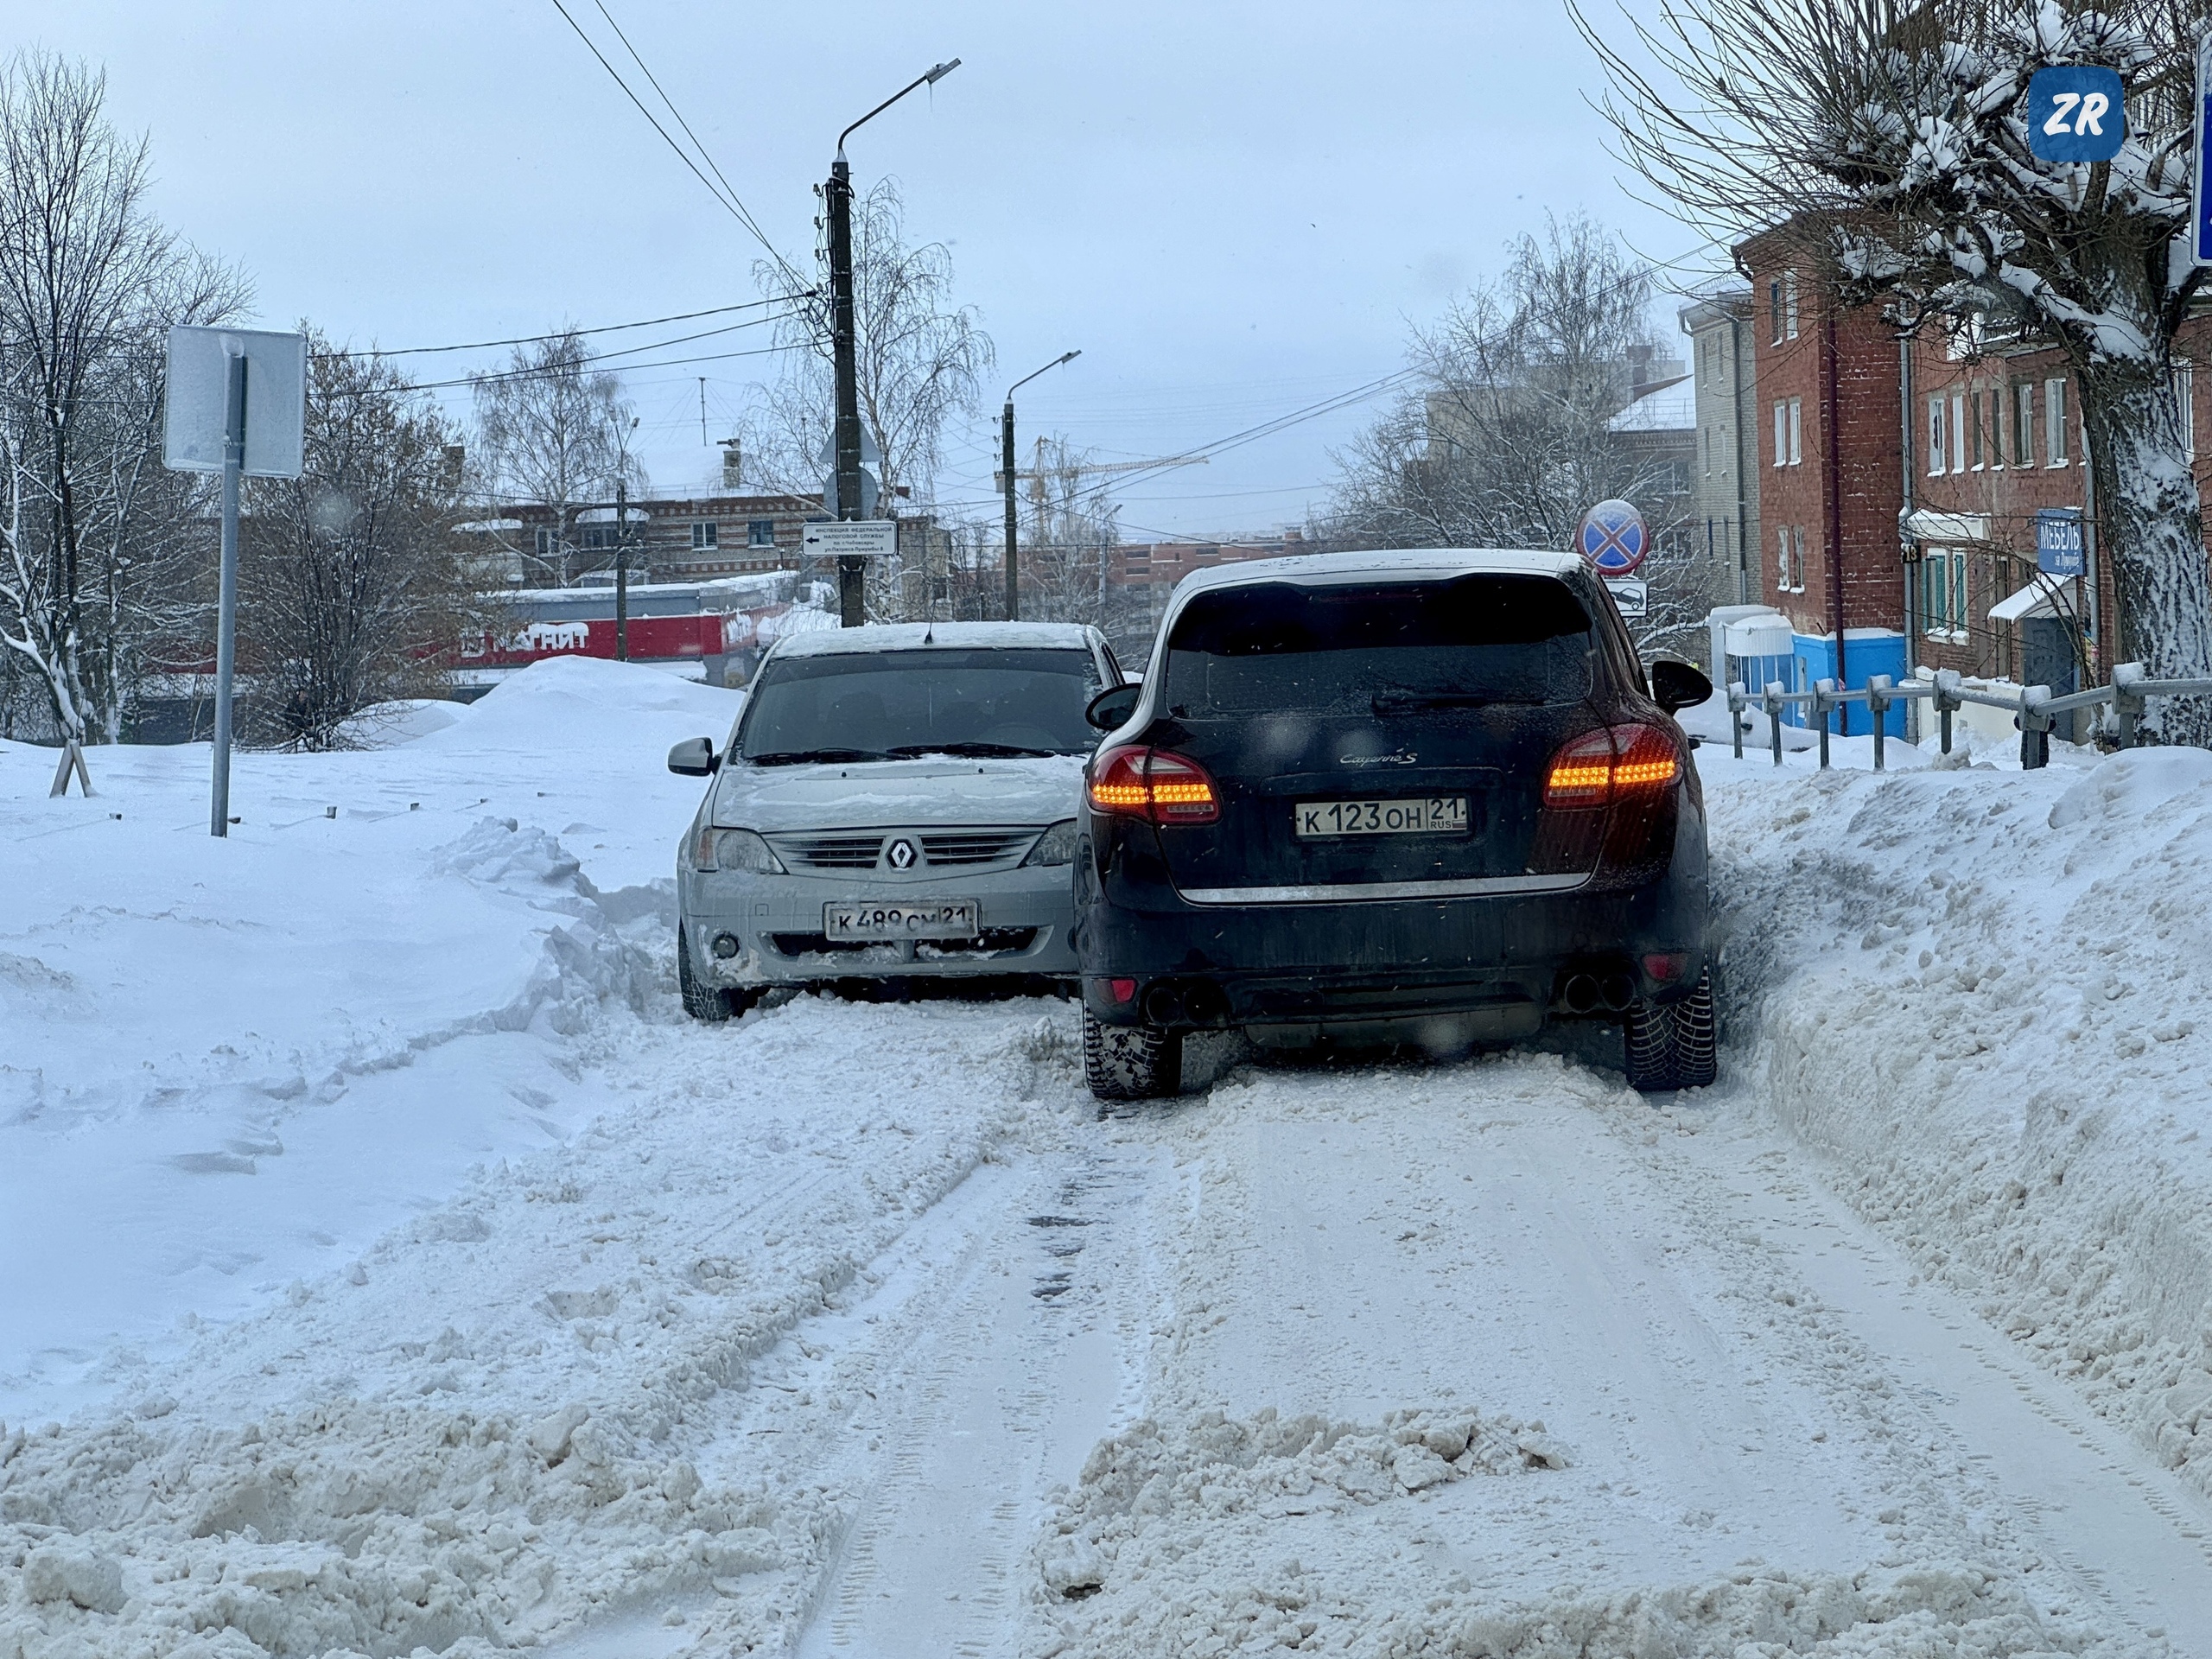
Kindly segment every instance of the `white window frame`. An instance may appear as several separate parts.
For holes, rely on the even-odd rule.
[[[2031,467],[2035,463],[2035,385],[2031,380],[2016,383],[2014,391],[2013,465]]]
[[[1785,321],[1785,339],[1791,340],[1798,339],[1800,320],[1798,274],[1792,267],[1783,273],[1783,291]]]
[[[1789,464],[1795,467],[1802,463],[1802,398],[1793,397],[1788,400],[1788,441]]]
[[[1967,471],[1967,448],[1964,440],[1965,425],[1964,393],[1955,390],[1948,394],[1948,418],[1953,439],[1950,471],[1955,475]]]
[[[1993,385],[1986,389],[1985,416],[1987,459],[1991,470],[2002,470],[2006,467],[2005,440],[2005,394],[2002,385]]]
[[[715,520],[694,520],[690,526],[690,545],[694,551],[718,550],[718,527]]]
[[[1788,526],[1777,526],[1777,567],[1776,588],[1778,593],[1789,593],[1789,573],[1790,531]]]
[[[1793,527],[1791,533],[1790,591],[1801,594],[1805,591],[1804,566],[1805,536],[1802,527]]]
[[[1773,405],[1773,467],[1779,468],[1788,465],[1787,410],[1788,406],[1786,400],[1777,399]]]
[[[1944,398],[1940,395],[1934,395],[1928,397],[1928,473],[1929,476],[1942,476],[1947,470],[1946,423],[1944,415]]]
[[[2045,469],[2062,468],[2069,465],[2068,440],[2066,423],[2066,380],[2063,378],[2053,378],[2044,382],[2045,422]]]
[[[1783,317],[1781,296],[1782,291],[1782,281],[1778,278],[1770,278],[1768,298],[1770,302],[1771,344],[1778,346],[1783,341]]]
[[[1942,591],[1942,605],[1940,613],[1929,605],[1929,583],[1923,573],[1922,595],[1923,607],[1929,607],[1923,620],[1923,632],[1929,638],[1949,643],[1964,643],[1968,638],[1967,625],[1967,553],[1963,549],[1931,548],[1923,556],[1923,571],[1938,571],[1936,585]]]

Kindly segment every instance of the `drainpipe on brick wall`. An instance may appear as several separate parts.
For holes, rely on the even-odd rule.
[[[1843,559],[1840,530],[1840,490],[1838,369],[1834,308],[1832,295],[1824,304],[1821,362],[1824,377],[1823,399],[1825,517],[1828,551],[1831,622],[1834,638],[1834,671],[1839,686],[1847,686],[1845,644]],[[1848,735],[1848,703],[1837,709],[1838,732]]]
[[[1901,406],[1901,509],[1899,519],[1900,568],[1903,574],[1904,664],[1907,678],[1916,677],[1918,564],[1903,556],[1912,550],[1914,537],[1907,526],[1916,505],[1914,391],[1911,354],[1915,334],[1909,329],[1899,334],[1898,380]],[[1908,741],[1918,741],[1920,706],[1916,699],[1905,703]]]
[[[1750,604],[1748,496],[1751,482],[1745,470],[1745,430],[1748,417],[1757,418],[1756,390],[1749,385],[1745,371],[1741,337],[1741,321],[1731,306],[1728,315],[1731,340],[1731,418],[1735,486],[1737,531],[1737,604]],[[1744,405],[1746,391],[1754,394],[1748,412]]]

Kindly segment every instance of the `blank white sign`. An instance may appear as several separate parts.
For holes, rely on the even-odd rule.
[[[300,334],[181,326],[171,328],[168,346],[163,460],[171,469],[219,473],[224,467],[228,362],[241,353],[246,359],[246,426],[243,473],[258,477],[297,478],[302,471],[307,341]]]

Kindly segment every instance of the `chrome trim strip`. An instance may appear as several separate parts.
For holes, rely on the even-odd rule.
[[[1190,903],[1199,905],[1346,903],[1478,896],[1561,893],[1585,886],[1591,877],[1587,872],[1554,875],[1529,874],[1459,880],[1192,889],[1180,890],[1180,896]]]

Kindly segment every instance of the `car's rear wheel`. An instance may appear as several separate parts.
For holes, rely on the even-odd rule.
[[[1688,997],[1669,1004],[1640,1002],[1630,1007],[1624,1027],[1625,1067],[1630,1085],[1642,1092],[1662,1092],[1709,1085],[1717,1076],[1717,1032],[1710,969],[1701,973],[1698,984]]]
[[[1083,1014],[1084,1054],[1085,1079],[1095,1097],[1103,1102],[1118,1102],[1171,1096],[1180,1089],[1183,1049],[1183,1033],[1147,1027],[1121,1027],[1104,1025],[1086,1008]]]
[[[759,993],[711,987],[702,982],[694,972],[687,938],[680,926],[677,942],[679,987],[683,1010],[691,1018],[707,1023],[721,1023],[746,1012],[757,1001]]]

